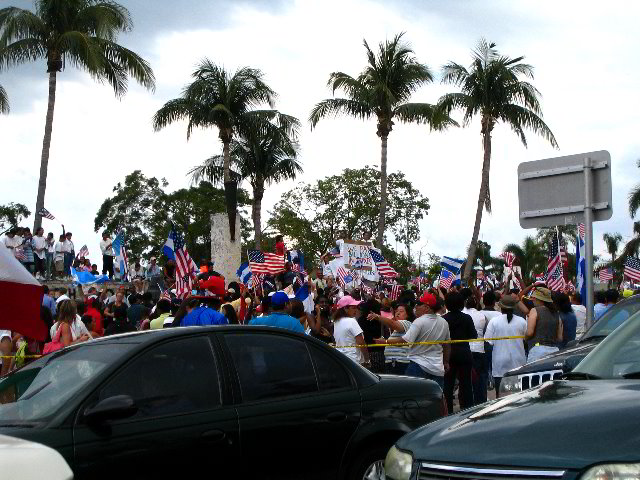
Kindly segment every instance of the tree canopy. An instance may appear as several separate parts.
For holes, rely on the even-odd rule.
[[[31,214],[30,210],[23,204],[11,202],[4,205],[0,205],[0,233],[12,227],[18,226],[20,222]]]

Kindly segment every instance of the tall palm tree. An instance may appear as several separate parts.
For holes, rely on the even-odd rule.
[[[7,94],[5,89],[0,84],[0,113],[9,113],[9,103]]]
[[[176,121],[184,119],[188,119],[187,138],[188,140],[194,127],[214,127],[218,129],[220,139],[223,145],[223,177],[231,237],[235,241],[236,193],[237,184],[231,173],[231,143],[238,135],[242,135],[250,130],[268,129],[270,122],[274,121],[289,134],[295,137],[300,123],[293,117],[283,115],[273,109],[277,94],[263,81],[263,74],[260,70],[246,67],[240,68],[232,74],[206,58],[200,62],[192,75],[193,81],[185,87],[180,97],[169,101],[154,114],[153,127],[157,131]],[[266,104],[271,109],[260,109]]]
[[[608,252],[612,258],[612,263],[615,262],[617,253],[620,245],[623,239],[622,235],[619,233],[610,234],[606,232],[603,236],[603,240],[605,243]]]
[[[302,172],[301,164],[297,160],[298,146],[285,129],[275,126],[265,132],[255,131],[247,132],[246,137],[241,137],[231,142],[230,149],[230,160],[234,169],[229,173],[239,181],[248,179],[252,187],[253,192],[252,207],[252,216],[254,227],[254,241],[256,249],[261,250],[261,208],[266,185],[270,185],[286,179],[294,179],[298,173]],[[203,164],[192,169],[189,173],[194,184],[205,178],[214,183],[220,183],[224,178],[224,155],[216,155],[206,160]]]
[[[521,267],[523,279],[528,283],[534,280],[537,273],[542,273],[546,271],[547,263],[546,248],[532,236],[526,236],[521,245],[511,244],[506,245],[504,250],[512,253],[516,256],[517,262]]]
[[[439,109],[428,103],[408,103],[413,93],[421,86],[432,81],[433,77],[428,67],[416,60],[412,49],[402,41],[403,32],[390,40],[380,43],[377,55],[372,51],[365,39],[364,46],[367,54],[368,64],[356,78],[340,71],[330,74],[328,85],[335,92],[340,89],[346,94],[346,98],[332,98],[321,101],[312,109],[309,120],[313,129],[322,118],[342,114],[365,120],[374,117],[377,121],[377,133],[381,141],[381,196],[377,238],[378,248],[383,245],[387,204],[387,142],[395,120],[407,123],[427,124],[433,129],[440,130],[455,123]]]
[[[633,256],[637,256],[640,249],[640,221],[634,221],[633,228],[634,237],[628,241],[623,250],[621,257]],[[628,201],[629,212],[632,219],[634,219],[638,210],[640,207],[640,183],[633,188],[629,194]],[[640,158],[637,162],[638,169],[640,167]]]
[[[557,147],[557,143],[552,132],[542,119],[542,115],[538,90],[530,83],[520,77],[533,79],[533,67],[521,62],[525,57],[510,58],[499,54],[494,44],[482,39],[473,53],[470,69],[452,61],[443,67],[443,83],[450,84],[460,87],[461,92],[445,94],[439,101],[439,105],[448,113],[455,109],[461,109],[464,114],[464,124],[468,125],[476,114],[480,116],[484,155],[482,169],[482,177],[477,206],[474,228],[469,251],[470,260],[465,267],[464,278],[469,278],[474,257],[482,218],[483,206],[490,214],[491,208],[489,180],[491,153],[491,134],[496,124],[502,122],[508,125],[519,137],[526,148],[527,144],[524,130],[528,129],[548,140],[552,146]]]
[[[0,8],[0,69],[40,59],[46,60],[49,79],[48,92],[48,102],[43,143],[35,215],[34,232],[41,226],[41,217],[38,212],[44,207],[44,202],[56,93],[57,75],[67,64],[87,71],[97,81],[110,83],[117,97],[121,97],[126,93],[129,76],[148,89],[153,90],[155,86],[155,79],[151,68],[148,63],[134,52],[116,43],[118,33],[131,31],[133,22],[127,9],[112,1],[84,0],[35,0],[35,12],[15,7]]]

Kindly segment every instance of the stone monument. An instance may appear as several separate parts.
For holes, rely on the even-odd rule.
[[[230,237],[228,217],[226,213],[217,213],[210,216],[211,224],[211,258],[214,263],[214,269],[225,277],[225,285],[237,280],[236,272],[241,263],[241,244],[240,215],[236,215],[236,224],[235,233],[236,241],[232,242]]]

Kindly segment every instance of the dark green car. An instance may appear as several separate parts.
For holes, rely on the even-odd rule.
[[[181,478],[188,475],[198,478],[378,478],[387,449],[402,435],[443,415],[442,392],[435,382],[416,378],[376,376],[325,344],[310,337],[269,327],[223,326],[166,329],[113,336],[72,346],[44,357],[0,380],[0,433],[45,444],[61,452],[78,478]]]
[[[636,313],[606,338],[571,372],[561,380],[555,380],[521,393],[517,393],[443,419],[421,428],[401,438],[389,452],[385,463],[387,478],[395,480],[478,480],[575,480],[632,480],[640,478],[640,320],[640,313]]]

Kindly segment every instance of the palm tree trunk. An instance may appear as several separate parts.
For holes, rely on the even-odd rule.
[[[254,238],[255,246],[256,250],[261,250],[261,206],[264,193],[264,182],[262,181],[254,187],[253,193],[252,210],[252,217],[254,225]]]
[[[52,70],[49,74],[49,80],[48,103],[45,126],[45,130],[41,158],[40,175],[39,179],[37,196],[34,225],[34,233],[41,227],[42,219],[38,212],[44,207],[44,200],[46,188],[46,183],[50,148],[55,104],[57,72]]]
[[[380,208],[377,237],[377,247],[381,249],[384,241],[385,219],[387,204],[387,148],[388,134],[383,134],[381,137],[381,162],[380,166],[381,174],[381,185]]]
[[[230,141],[223,141],[223,176],[224,174],[223,181],[226,183],[231,181],[230,170]]]
[[[478,200],[474,228],[468,256],[464,272],[464,279],[469,279],[475,258],[477,244],[481,222],[483,210],[485,203],[489,182],[490,163],[491,153],[491,131],[487,123],[483,122],[483,141],[484,157],[483,161],[481,185]]]

